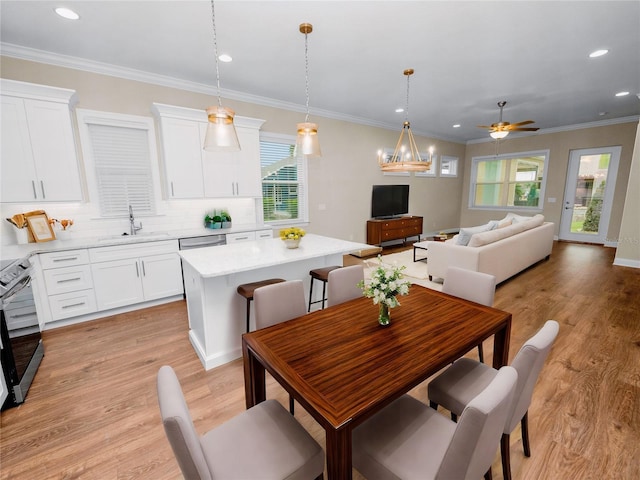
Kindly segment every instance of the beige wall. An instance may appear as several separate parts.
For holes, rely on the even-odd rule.
[[[638,123],[635,141],[635,145],[631,168],[629,175],[629,179],[624,210],[621,223],[619,239],[614,264],[629,266],[640,268],[640,216],[639,212],[640,206],[640,123]]]
[[[398,120],[398,130],[387,130],[336,120],[311,116],[311,120],[319,124],[319,136],[323,157],[309,161],[309,201],[310,221],[308,231],[355,241],[366,241],[366,221],[370,215],[371,186],[377,184],[410,183],[410,213],[424,217],[424,231],[429,232],[458,227],[465,145],[425,138],[415,137],[419,147],[424,148],[434,144],[437,153],[460,158],[460,173],[458,178],[427,178],[386,176],[381,173],[376,162],[376,152],[381,147],[393,148],[399,136],[402,118]],[[77,92],[77,108],[81,108],[148,116],[152,116],[150,106],[155,102],[200,109],[216,102],[215,98],[207,95],[87,72],[4,57],[0,57],[0,66],[3,78],[72,89]],[[295,135],[295,124],[304,120],[304,114],[260,105],[224,99],[223,104],[234,109],[237,115],[266,119],[262,131]]]
[[[557,236],[561,215],[568,163],[571,150],[621,145],[622,148],[611,215],[607,237],[612,242],[616,241],[620,233],[620,228],[632,159],[637,122],[595,127],[555,133],[536,135],[519,138],[508,137],[499,145],[499,154],[549,149],[550,154],[544,203],[542,212],[547,220],[555,223]],[[460,221],[461,226],[478,225],[503,216],[501,212],[469,209],[469,186],[472,157],[486,156],[495,154],[495,143],[467,144],[465,159],[465,170]],[[639,216],[640,204],[628,207],[632,215]],[[547,202],[550,197],[556,199],[555,203]]]

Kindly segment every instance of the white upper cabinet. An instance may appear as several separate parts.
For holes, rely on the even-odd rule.
[[[74,91],[1,79],[2,96],[1,146],[1,202],[12,202],[82,201],[82,193],[69,107]]]
[[[234,121],[241,148],[239,152],[225,153],[204,152],[203,147],[207,123],[206,111],[153,103],[153,110],[159,118],[162,139],[164,167],[167,198],[210,198],[233,197],[262,197],[259,146],[259,130],[264,120],[236,116]]]

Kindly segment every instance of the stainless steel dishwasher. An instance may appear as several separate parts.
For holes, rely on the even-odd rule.
[[[179,250],[186,250],[190,249],[224,245],[226,244],[226,234],[216,234],[218,235],[199,236],[195,237],[179,238]]]

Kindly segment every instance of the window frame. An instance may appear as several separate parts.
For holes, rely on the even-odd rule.
[[[135,215],[141,217],[156,216],[163,213],[164,206],[160,189],[159,165],[154,122],[152,118],[148,117],[117,113],[82,109],[76,109],[76,115],[80,140],[86,175],[89,198],[95,211],[95,216],[104,219],[112,219],[123,218],[129,214],[104,214],[100,200],[99,181],[92,146],[92,140],[89,129],[89,125],[99,125],[140,130],[146,131],[149,160],[148,166],[151,183],[150,190],[151,210],[145,211],[133,205]]]
[[[292,218],[280,220],[268,220],[264,218],[264,195],[262,198],[262,208],[261,215],[265,225],[275,226],[296,224],[297,225],[307,224],[309,221],[309,211],[308,192],[309,188],[308,179],[308,160],[306,156],[301,154],[296,154],[297,172],[297,180],[298,218]],[[280,134],[260,131],[259,139],[260,143],[264,142],[279,143],[293,146],[295,153],[296,135]],[[261,185],[265,184],[261,174]],[[261,167],[262,169],[262,160],[260,160]]]
[[[534,212],[539,213],[543,211],[548,171],[550,149],[541,150],[507,153],[495,155],[472,157],[472,161],[469,185],[468,209],[473,210],[506,211]],[[493,206],[485,205],[476,205],[475,200],[476,196],[478,167],[480,163],[499,160],[503,160],[507,162],[507,168],[504,176],[504,180],[500,182],[506,189],[506,193],[505,197],[508,203],[510,183],[517,183],[510,180],[510,161],[533,156],[544,156],[543,173],[540,183],[538,206],[501,204]]]

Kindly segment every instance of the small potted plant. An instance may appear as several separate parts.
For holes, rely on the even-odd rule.
[[[220,214],[220,216],[222,220],[222,228],[231,228],[232,224],[231,223],[231,217],[229,213],[225,210],[223,210]]]
[[[307,233],[303,229],[296,227],[288,227],[290,228],[281,229],[279,233],[279,237],[284,241],[286,248],[291,249],[298,248],[301,238]]]
[[[222,217],[213,211],[212,213],[210,213],[206,214],[204,221],[205,221],[205,227],[213,229],[217,229],[221,228],[222,224]]]

